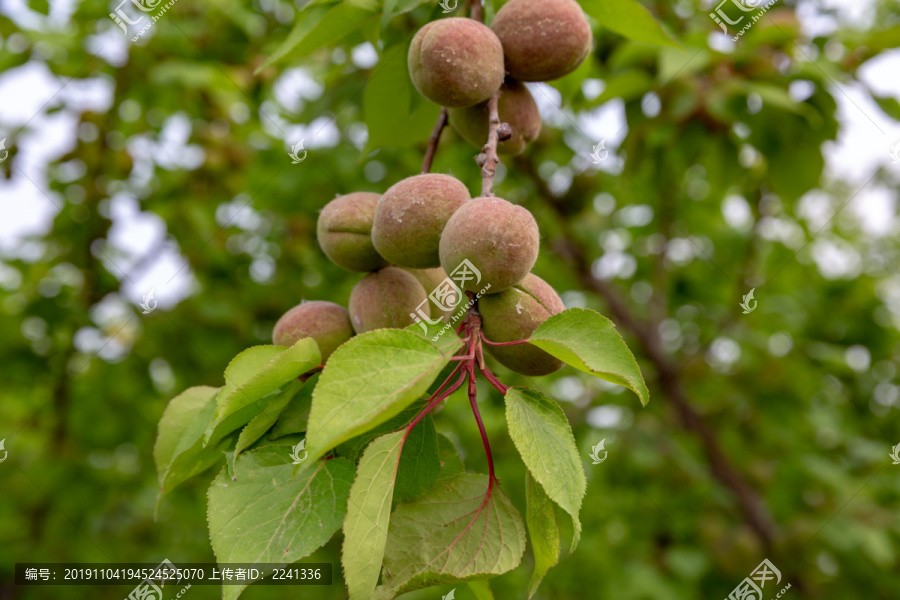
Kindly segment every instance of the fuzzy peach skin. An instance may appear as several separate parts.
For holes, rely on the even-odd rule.
[[[277,322],[273,331],[273,343],[278,346],[291,346],[302,338],[311,337],[315,340],[320,351],[323,364],[335,350],[354,335],[353,329],[348,311],[337,304],[325,301],[309,301],[296,306],[285,313]]]
[[[317,236],[320,247],[329,259],[336,264],[350,271],[367,272],[379,269],[388,265],[388,261],[378,254],[372,243],[371,234],[372,225],[377,203],[380,197],[378,193],[364,192],[356,192],[333,199],[322,209],[317,222]]]
[[[452,176],[441,174],[420,174],[402,180],[391,187],[383,194],[376,207],[372,232],[372,243],[379,254],[395,265],[411,268],[433,268],[440,266],[439,251],[439,240],[446,223],[457,209],[470,200],[469,192],[464,184]]]
[[[512,136],[508,139],[498,143],[497,152],[501,155],[517,155],[524,151],[528,143],[537,138],[541,129],[541,119],[536,102],[527,88],[520,82],[510,79],[501,88],[498,111],[501,122],[509,124],[512,130]],[[462,109],[450,109],[448,113],[450,125],[468,142],[480,149],[488,140],[489,123],[489,114],[488,103],[484,102],[474,106]]]
[[[482,318],[484,335],[492,342],[506,342],[528,339],[539,325],[551,316],[562,312],[565,308],[563,302],[552,287],[534,274],[528,274],[524,279],[513,287],[501,293],[483,296],[479,301],[478,308]],[[563,362],[531,344],[521,344],[509,346],[492,346],[485,344],[485,348],[499,362],[508,368],[519,373],[532,376],[541,376],[555,372],[563,366]]]
[[[427,299],[424,288],[412,274],[398,267],[388,267],[377,272],[368,274],[354,286],[349,299],[349,309],[351,321],[356,334],[382,328],[403,328],[416,322],[410,314],[415,314],[420,304]],[[421,309],[430,316],[429,303],[425,302]]]
[[[424,97],[439,105],[456,108],[471,106],[487,100],[500,88],[504,76],[503,49],[499,40],[491,29],[473,19],[453,17],[430,22],[421,28],[414,37],[408,53],[408,65],[410,76],[415,87]]]
[[[440,239],[440,255],[441,265],[447,273],[452,273],[465,260],[470,261],[481,274],[481,280],[470,279],[463,284],[463,289],[477,293],[490,283],[490,294],[502,292],[519,282],[529,273],[537,258],[540,244],[538,227],[534,218],[528,210],[497,197],[480,197],[472,200],[456,211],[448,222]]]
[[[560,78],[578,68],[591,52],[593,45],[591,28],[579,4],[573,0],[510,0],[497,12],[491,26],[503,45],[505,68],[510,76],[521,81],[548,81]]]

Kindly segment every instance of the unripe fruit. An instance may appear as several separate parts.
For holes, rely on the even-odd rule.
[[[440,319],[446,322],[454,314],[459,310],[459,306],[467,297],[463,296],[457,299],[459,302],[449,310],[445,310],[431,299],[430,294],[443,282],[447,279],[447,273],[440,267],[429,269],[405,269],[409,272],[423,285],[426,293],[429,297],[430,315],[433,320]]]
[[[488,99],[499,89],[504,77],[503,50],[497,36],[485,25],[468,18],[446,18],[428,23],[419,30],[414,37],[408,53],[408,67],[413,84],[424,97],[442,106],[460,108],[474,105]]]
[[[504,51],[505,68],[511,77],[524,81],[547,81],[557,79],[575,70],[591,52],[593,44],[592,31],[581,8],[575,0],[510,0],[496,14],[491,27],[501,41]]]
[[[348,311],[339,305],[324,301],[309,301],[296,306],[284,314],[275,325],[273,332],[273,343],[278,346],[291,346],[302,338],[311,337],[315,340],[321,353],[321,359],[324,363],[336,348],[351,338],[354,334]]]
[[[457,209],[471,199],[466,186],[452,176],[440,174],[422,174],[404,179],[387,190],[378,203],[375,211],[372,241],[377,252],[396,265],[412,268],[433,268],[440,265],[439,244],[441,234],[448,220]]]
[[[533,274],[529,274],[519,283],[502,293],[483,296],[478,302],[478,309],[482,317],[482,328],[487,339],[493,342],[506,342],[528,339],[539,325],[551,316],[562,312],[565,308],[561,299],[549,284]],[[535,376],[546,375],[560,369],[564,363],[532,344],[520,344],[508,346],[491,346],[485,343],[484,348],[502,364],[512,370],[525,375]]]
[[[319,245],[330,260],[339,266],[352,271],[367,272],[387,266],[388,262],[376,251],[371,238],[372,222],[380,195],[369,192],[357,192],[336,198],[327,204],[320,213],[317,224],[317,234]]]
[[[415,322],[410,313],[415,314],[420,304],[427,299],[425,290],[412,274],[398,267],[389,267],[367,275],[352,289],[349,301],[349,310],[354,331],[360,333],[381,328],[403,328]],[[430,308],[427,301],[421,309],[430,315]]]
[[[497,150],[500,155],[516,155],[521,153],[529,143],[538,137],[541,127],[541,119],[536,102],[526,87],[518,81],[508,80],[501,88],[502,95],[499,100],[498,111],[501,122],[508,123],[512,129],[512,138],[498,143]],[[489,127],[489,114],[488,101],[475,106],[463,109],[452,109],[448,111],[449,121],[454,128],[465,140],[479,148],[487,142]]]
[[[480,272],[482,277],[480,282],[475,279],[467,280],[463,286],[465,290],[477,293],[490,283],[489,294],[502,292],[522,280],[529,272],[537,259],[539,247],[539,233],[536,221],[528,210],[497,197],[486,197],[473,199],[455,212],[448,222],[440,239],[440,262],[446,272],[451,273],[467,258]]]

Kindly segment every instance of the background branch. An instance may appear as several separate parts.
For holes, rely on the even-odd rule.
[[[423,158],[422,169],[422,174],[430,172],[439,141],[443,130],[447,124],[448,115],[446,107],[442,107],[438,118],[434,128],[429,138],[428,144]]]
[[[552,193],[529,160],[519,158],[516,163],[532,179],[541,195],[559,216],[562,229],[560,238],[554,244],[556,251],[572,265],[584,286],[597,292],[608,305],[613,318],[619,326],[629,331],[637,338],[647,357],[654,365],[662,392],[676,410],[682,427],[699,438],[710,467],[711,474],[731,491],[737,499],[743,518],[767,549],[771,548],[777,537],[776,529],[763,500],[731,463],[712,429],[706,423],[690,402],[681,380],[681,370],[664,352],[657,330],[631,312],[615,288],[607,281],[594,277],[584,251],[574,241],[576,237],[558,199]]]
[[[497,151],[497,145],[499,141],[499,129],[501,124],[498,109],[499,100],[501,93],[499,90],[488,100],[489,122],[489,131],[487,143],[483,146],[481,154],[478,155],[477,160],[478,164],[482,167],[482,187],[481,196],[486,197],[493,196],[493,182],[496,171],[496,167],[500,161]]]
[[[483,8],[481,4],[481,0],[468,0],[464,8],[463,13],[465,15],[466,9],[471,8],[471,18],[478,21],[482,22],[484,21],[483,14]]]

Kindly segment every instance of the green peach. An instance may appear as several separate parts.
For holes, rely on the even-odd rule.
[[[375,250],[390,262],[399,266],[413,268],[433,268],[440,265],[439,250],[440,235],[448,220],[457,209],[471,199],[466,186],[452,176],[440,174],[420,174],[400,181],[385,192],[376,206],[372,238]]]
[[[504,74],[503,49],[496,35],[488,27],[472,19],[453,17],[430,22],[421,28],[413,38],[408,55],[408,66],[411,79],[416,88],[424,97],[442,106],[460,108],[474,105],[489,99],[501,86]]]
[[[509,76],[522,81],[547,81],[557,79],[573,71],[582,64],[592,50],[593,40],[590,26],[579,4],[574,0],[510,0],[496,13],[491,27],[503,44],[505,66]]]
[[[536,102],[525,85],[517,81],[509,80],[501,88],[502,93],[499,102],[498,111],[501,122],[509,124],[512,130],[512,137],[499,143],[497,147],[498,155],[518,155],[525,149],[527,144],[538,137],[541,127],[541,119]],[[463,139],[480,149],[488,141],[489,117],[488,103],[485,102],[468,108],[460,109],[449,109],[448,114],[450,123]]]
[[[487,339],[493,342],[510,342],[529,338],[538,326],[551,316],[562,312],[565,308],[561,299],[552,287],[534,274],[528,274],[522,281],[502,293],[483,296],[478,302],[478,309],[482,317],[482,328]],[[564,363],[532,344],[521,344],[509,346],[492,346],[484,344],[489,353],[506,367],[521,374],[533,376],[547,375],[560,369]]]
[[[352,337],[354,333],[348,311],[344,308],[331,302],[321,301],[303,302],[288,311],[277,321],[273,331],[273,343],[278,346],[291,346],[302,338],[312,337],[318,345],[323,363],[342,344]]]
[[[371,234],[373,219],[380,194],[368,192],[356,192],[333,199],[322,210],[317,221],[317,237],[320,246],[328,258],[337,265],[351,271],[368,272],[387,266],[388,262],[376,251],[372,243]]]
[[[497,197],[481,197],[468,202],[455,212],[446,225],[440,239],[440,262],[446,272],[451,273],[466,259],[480,272],[481,279],[469,279],[461,286],[467,291],[478,292],[490,283],[489,294],[502,292],[520,281],[529,273],[537,258],[540,244],[538,227],[534,218],[528,210]]]
[[[368,274],[354,286],[349,299],[349,310],[353,329],[358,333],[383,328],[403,328],[415,322],[413,316],[423,302],[422,310],[430,316],[430,309],[424,288],[412,274],[398,267],[387,267],[374,273]]]

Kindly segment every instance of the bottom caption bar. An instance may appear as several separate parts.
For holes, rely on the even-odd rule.
[[[167,559],[158,564],[150,563],[15,563],[15,583],[21,586],[52,585],[148,585],[148,591],[159,592],[163,586],[174,587],[188,585],[332,585],[332,563],[297,563],[289,565],[264,563],[186,563],[174,564]]]

